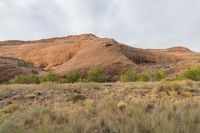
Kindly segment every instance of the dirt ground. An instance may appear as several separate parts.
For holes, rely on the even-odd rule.
[[[67,105],[80,100],[91,99],[102,99],[106,97],[111,97],[119,101],[123,101],[128,103],[128,102],[134,99],[139,100],[145,99],[154,100],[158,100],[166,98],[172,98],[177,100],[194,99],[200,99],[200,82],[184,81],[185,82],[162,83],[154,82],[145,83],[141,82],[133,83],[100,83],[102,84],[94,83],[86,83],[66,84],[62,84],[46,83],[38,85],[0,85],[0,109],[1,109],[10,104],[16,104],[21,107],[30,107],[34,105],[51,106],[55,106],[58,104],[63,105]]]

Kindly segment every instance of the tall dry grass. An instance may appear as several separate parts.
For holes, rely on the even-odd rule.
[[[100,100],[96,100],[88,99],[84,101],[80,101],[75,103],[72,103],[68,106],[44,107],[41,106],[24,109],[19,109],[15,107],[15,110],[8,112],[1,110],[0,117],[0,133],[10,132],[11,133],[36,132],[41,133],[45,132],[50,133],[66,133],[64,132],[71,133],[196,133],[200,132],[200,107],[198,101],[184,100],[177,100],[170,98],[159,100],[153,102],[148,99],[138,100],[133,98],[130,102],[126,103],[124,111],[117,107],[119,102],[111,97],[108,97]]]

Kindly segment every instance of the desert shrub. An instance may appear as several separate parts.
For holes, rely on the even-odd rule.
[[[150,77],[151,78],[149,74],[146,73],[144,74],[139,75],[139,81],[143,81],[146,82],[150,81]]]
[[[123,73],[120,77],[120,81],[125,82],[136,82],[138,79],[138,75],[135,71],[131,70],[126,71],[124,74]]]
[[[70,101],[73,101],[74,103],[79,101],[87,99],[86,98],[86,96],[79,94],[77,95],[75,95],[70,98]]]
[[[200,79],[200,67],[196,67],[192,68],[188,68],[187,70],[181,72],[177,75],[177,79],[180,80],[191,79],[189,80],[199,81]]]
[[[14,112],[19,109],[19,106],[15,104],[10,104],[8,105],[2,109],[1,108],[0,112],[6,113],[10,113]]]
[[[90,68],[87,74],[87,77],[82,80],[85,82],[103,82],[104,81],[103,74],[103,70],[104,72],[103,68],[97,67],[93,67],[95,68]]]
[[[39,78],[40,82],[59,82],[60,80],[59,75],[53,72],[50,72],[46,75],[42,76]]]
[[[177,91],[178,92],[182,90],[184,88],[180,85],[181,84],[176,81],[172,82],[166,81],[164,81],[160,83],[159,87],[159,91]]]
[[[10,83],[15,84],[39,84],[40,82],[38,78],[39,77],[37,77],[34,75],[19,75],[17,76],[13,79],[10,81]]]
[[[186,80],[184,81],[187,86],[192,87],[194,86],[194,84],[193,80],[189,80],[191,79],[187,80],[189,79]]]
[[[81,80],[81,73],[78,71],[73,71],[69,73],[65,76],[65,82],[69,83],[73,83],[77,82]]]
[[[163,69],[161,69],[159,70],[153,74],[153,76],[154,80],[159,81],[165,78],[166,78],[166,71]]]

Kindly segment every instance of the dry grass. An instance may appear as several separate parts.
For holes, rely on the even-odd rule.
[[[0,102],[1,106],[0,113],[0,133],[10,132],[13,133],[33,132],[44,133],[90,133],[196,133],[200,132],[200,88],[199,90],[200,83],[189,81],[180,81],[182,82],[133,83],[119,83],[99,84],[93,83],[85,84],[81,83],[75,84],[52,84],[48,83],[39,85],[13,85],[9,86],[5,85],[0,87],[0,95],[5,97]],[[32,97],[27,97],[28,94],[32,94]]]

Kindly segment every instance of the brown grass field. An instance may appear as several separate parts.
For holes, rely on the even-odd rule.
[[[0,133],[80,133],[200,133],[200,82],[188,81],[166,81],[156,82],[112,83],[83,83],[67,84],[45,83],[38,85],[0,85]]]

